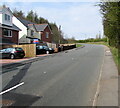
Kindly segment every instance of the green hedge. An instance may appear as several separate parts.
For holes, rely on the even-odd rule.
[[[107,42],[107,38],[103,38],[101,39],[92,39],[80,40],[79,40],[75,42],[80,43],[93,42]]]

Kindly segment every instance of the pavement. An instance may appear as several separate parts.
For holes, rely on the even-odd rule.
[[[118,74],[118,70],[116,64],[114,63],[112,55],[109,48],[105,46],[105,55],[102,68],[101,69],[101,76],[99,84],[99,89],[97,95],[97,97],[95,105],[98,106],[118,106],[119,102],[118,101],[118,76],[119,78]]]
[[[41,54],[43,55],[38,55],[35,57],[25,57],[21,59],[11,59],[13,60],[9,59],[0,59],[0,68],[10,68],[14,66],[19,66],[24,65],[28,63],[33,62],[40,60],[41,60],[46,57],[53,55],[51,54]]]
[[[77,54],[74,58],[73,52],[72,54],[72,50],[63,52],[69,55],[64,55],[63,57],[65,58],[61,58],[62,54],[56,54],[48,55],[32,58],[28,58],[22,61],[18,61],[13,63],[4,64],[3,67],[4,68],[15,66],[20,66],[28,63],[37,61],[37,65],[36,63],[34,64],[30,64],[29,68],[30,66],[34,67],[29,70],[29,76],[26,76],[26,78],[30,78],[32,79],[31,75],[30,74],[33,74],[33,70],[35,70],[34,73],[36,76],[32,77],[36,79],[36,81],[35,82],[40,85],[40,86],[35,89],[34,81],[29,84],[34,88],[31,92],[31,90],[24,89],[26,87],[30,88],[28,83],[29,79],[24,79],[24,80],[27,85],[20,89],[16,90],[16,93],[11,93],[8,95],[14,96],[18,95],[18,97],[23,96],[23,97],[25,96],[20,94],[24,90],[24,94],[28,93],[29,94],[34,94],[36,96],[40,96],[44,94],[44,96],[38,98],[42,98],[42,102],[40,101],[35,102],[33,105],[35,105],[35,106],[40,104],[44,106],[45,105],[51,106],[52,105],[61,105],[59,102],[62,102],[62,105],[70,105],[91,106],[91,105],[96,106],[118,106],[118,71],[116,66],[113,60],[112,55],[109,48],[105,46],[98,47],[100,46],[98,45],[89,45],[91,46],[84,44],[89,48],[80,50],[78,49],[73,49],[79,52],[74,52]],[[37,75],[39,79],[39,74],[43,76],[42,72],[39,72],[38,67],[38,63],[40,64],[39,67],[43,71],[46,80],[44,80],[44,77],[40,76],[41,77],[40,81],[37,81],[37,77]],[[90,100],[86,98],[87,94],[90,97],[94,97],[93,99],[91,98],[89,104],[86,104],[85,101]],[[45,61],[43,63],[39,61],[44,59],[47,57],[51,60]],[[89,85],[91,80],[96,82],[94,84],[90,84],[94,86],[93,88]],[[104,47],[104,58],[103,56],[102,51],[102,47]],[[46,66],[44,65],[48,65],[45,70],[41,68]],[[63,71],[64,67],[69,68]],[[59,59],[59,63],[55,60],[55,59]],[[89,64],[86,69],[85,64]],[[80,58],[76,58],[79,57],[78,53],[81,55]],[[92,69],[92,67],[96,67],[97,69]],[[70,61],[70,57],[71,57],[73,56],[73,58],[71,58],[72,61]],[[75,97],[74,98],[73,100],[70,96],[71,96]],[[89,61],[87,60],[91,61],[91,64],[87,62]],[[83,79],[86,75],[87,79]],[[74,79],[76,81],[70,80],[74,78]],[[58,99],[54,98],[56,97],[60,97]],[[68,66],[72,63],[71,67]],[[55,66],[58,66],[60,67],[55,68]],[[98,72],[99,73],[95,73],[95,70]],[[50,57],[52,57],[55,56],[54,58],[49,58]],[[101,62],[97,62],[97,58],[99,61]],[[84,63],[80,62],[84,60]],[[86,93],[86,96],[82,95]],[[82,73],[77,73],[80,71]],[[92,71],[92,77],[91,75],[90,71],[91,73]],[[53,77],[55,79],[50,79]],[[7,78],[8,80],[12,78]],[[60,93],[60,95],[58,91],[62,92]],[[83,89],[84,88],[87,88],[85,90]],[[27,98],[28,100],[31,98]],[[90,60],[93,59],[93,61]],[[56,72],[53,71],[56,70]],[[84,87],[80,88],[78,87]],[[93,51],[94,53],[91,52]],[[51,62],[53,59],[52,63]],[[54,67],[53,64],[55,65]],[[73,70],[74,72],[71,71]],[[94,80],[92,79],[95,78]],[[78,93],[80,92],[81,94]]]
[[[21,62],[24,61],[37,58],[40,57],[51,55],[52,54],[42,54],[40,55],[36,55],[36,57],[27,57],[15,59],[0,59],[0,65],[7,65],[11,63]]]
[[[26,58],[18,59],[0,59],[0,65],[7,65],[7,64],[19,62],[27,60],[33,58],[31,57],[24,57]]]

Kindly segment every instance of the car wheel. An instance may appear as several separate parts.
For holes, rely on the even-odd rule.
[[[46,51],[46,54],[49,54],[49,51]]]
[[[10,56],[10,59],[14,59],[15,57],[14,53],[13,55],[12,53]]]

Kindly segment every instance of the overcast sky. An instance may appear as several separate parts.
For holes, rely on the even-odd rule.
[[[58,26],[61,25],[61,28],[64,33],[66,37],[74,37],[77,39],[95,38],[96,36],[96,34],[103,34],[102,17],[99,11],[99,7],[94,5],[96,5],[96,3],[94,2],[0,2],[1,6],[2,4],[6,4],[12,10],[16,8],[18,10],[22,10],[25,14],[29,11],[31,10],[35,11],[38,15],[47,19],[48,19],[49,22],[55,22]]]

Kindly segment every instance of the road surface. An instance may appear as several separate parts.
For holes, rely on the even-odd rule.
[[[55,54],[56,55],[49,57],[44,58],[46,59],[41,60],[18,67],[14,67],[8,70],[3,70],[5,71],[2,75],[2,91],[0,95],[1,96],[2,96],[3,101],[3,105],[24,106],[92,106],[94,97],[96,92],[98,80],[99,78],[100,72],[104,57],[104,46],[100,45],[93,45],[85,44],[85,48],[79,48],[66,51],[61,53]]]

